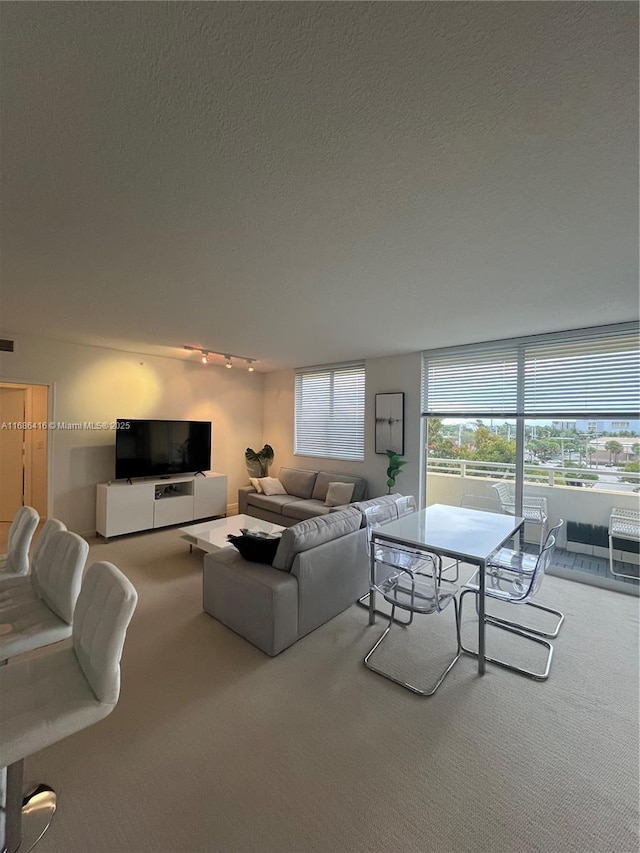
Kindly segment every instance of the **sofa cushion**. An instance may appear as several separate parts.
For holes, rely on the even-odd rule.
[[[279,544],[279,537],[269,537],[265,536],[261,537],[244,534],[238,535],[228,534],[227,539],[238,551],[245,560],[271,565]]]
[[[282,467],[279,471],[278,478],[286,490],[287,494],[295,496],[299,498],[306,499],[311,498],[316,480],[316,472],[307,470]]]
[[[258,478],[261,491],[268,496],[288,494],[284,486],[278,478],[270,477]]]
[[[322,544],[349,534],[358,530],[361,522],[361,513],[353,508],[347,508],[342,511],[314,517],[297,523],[283,531],[279,546],[272,567],[286,571],[290,571],[296,555]]]
[[[328,487],[325,502],[326,507],[334,507],[348,504],[351,500],[354,490],[355,484],[336,482],[331,482]]]
[[[253,487],[258,493],[263,493],[262,486],[260,485],[259,478],[250,477],[250,483]]]
[[[350,500],[355,501],[361,500],[365,495],[366,481],[361,478],[348,475],[344,475],[328,472],[319,472],[316,478],[315,483],[311,497],[322,502],[326,500],[329,484],[333,482],[350,483],[354,484],[353,494]]]
[[[322,501],[310,500],[297,501],[286,505],[284,512],[288,517],[302,520],[326,514],[331,510]]]
[[[288,495],[275,495],[271,496],[250,492],[247,496],[247,506],[255,506],[274,513],[282,513],[284,507],[288,504],[299,500],[297,497]]]

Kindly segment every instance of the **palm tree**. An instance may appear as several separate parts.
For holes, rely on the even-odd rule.
[[[619,442],[615,440],[612,440],[605,443],[605,448],[609,453],[609,461],[616,463],[619,455],[624,449],[623,445]]]

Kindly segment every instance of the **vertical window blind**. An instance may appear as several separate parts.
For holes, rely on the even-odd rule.
[[[591,328],[433,351],[423,353],[423,415],[441,417],[469,416],[480,417],[587,418],[596,415],[607,418],[626,417],[637,419],[640,415],[640,336],[637,322]]]
[[[299,455],[360,461],[364,460],[365,365],[361,363],[334,367],[295,371],[295,426],[294,453]]]

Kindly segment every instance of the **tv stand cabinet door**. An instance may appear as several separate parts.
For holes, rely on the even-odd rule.
[[[106,538],[139,531],[152,529],[154,525],[154,487],[153,483],[131,484],[98,485],[98,490],[104,490],[103,495],[99,495],[97,503],[98,513],[96,528],[98,533]]]
[[[194,520],[219,516],[225,516],[227,512],[227,475],[211,473],[204,477],[194,477]]]

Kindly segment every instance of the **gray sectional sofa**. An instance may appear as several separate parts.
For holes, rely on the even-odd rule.
[[[203,609],[269,655],[277,654],[351,605],[368,590],[368,561],[365,530],[361,528],[362,514],[355,507],[299,522],[284,531],[272,566],[246,560],[233,548],[222,549],[205,555],[203,570]]]
[[[283,532],[272,566],[245,560],[233,546],[209,553],[204,557],[203,576],[203,609],[211,615],[269,655],[276,655],[353,604],[369,590],[369,562],[363,512],[368,505],[391,502],[395,496],[384,496],[296,523]]]
[[[289,526],[306,519],[335,512],[336,508],[325,505],[329,484],[334,482],[353,483],[354,489],[349,503],[355,503],[366,499],[367,484],[365,479],[353,476],[320,471],[283,467],[279,471],[277,477],[286,490],[287,495],[271,495],[259,494],[252,486],[240,487],[238,494],[238,513],[247,515],[284,526]]]

